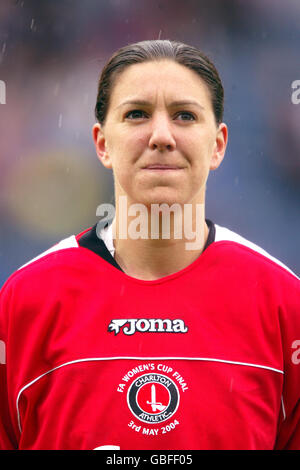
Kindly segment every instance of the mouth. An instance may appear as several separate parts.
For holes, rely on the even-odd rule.
[[[147,165],[147,166],[142,168],[143,170],[154,171],[176,171],[181,170],[184,168],[175,165],[157,164],[153,164],[151,165]]]

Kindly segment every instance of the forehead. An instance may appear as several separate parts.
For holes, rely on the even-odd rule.
[[[149,100],[153,100],[161,95],[167,100],[185,100],[191,98],[198,100],[203,105],[210,100],[209,90],[207,85],[196,72],[186,67],[171,60],[160,60],[130,65],[116,78],[112,91],[110,103],[112,108],[119,105],[124,100],[133,97],[137,97]]]

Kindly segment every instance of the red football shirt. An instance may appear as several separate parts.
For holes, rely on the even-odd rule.
[[[145,281],[132,278],[121,271],[103,242],[97,238],[95,227],[64,240],[15,272],[4,285],[0,294],[0,360],[1,380],[0,449],[92,449],[109,445],[124,449],[300,449],[300,288],[299,279],[283,265],[260,248],[227,229],[210,223],[209,243],[197,260],[183,270],[157,280]]]

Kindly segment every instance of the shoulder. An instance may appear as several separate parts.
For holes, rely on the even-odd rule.
[[[282,274],[285,277],[293,279],[299,282],[299,277],[289,267],[266,251],[266,250],[235,232],[225,227],[215,224],[215,244],[219,244],[223,249],[223,251],[227,251],[228,256],[236,258],[242,262],[246,262],[250,269],[253,267],[278,275]]]
[[[14,272],[12,273],[3,286],[1,290],[4,291],[7,287],[22,284],[24,280],[30,283],[34,289],[35,284],[34,283],[38,281],[40,283],[42,279],[46,280],[45,276],[57,276],[58,269],[63,266],[70,266],[77,262],[77,255],[81,256],[86,250],[81,248],[78,242],[79,238],[91,228],[89,228],[78,234],[69,236],[59,241],[46,250],[39,254],[22,265]]]
[[[60,252],[62,250],[73,248],[78,248],[78,243],[75,235],[72,235],[60,241],[35,257],[27,262],[23,265],[18,268],[18,271],[30,265],[43,258],[47,257],[47,255]]]

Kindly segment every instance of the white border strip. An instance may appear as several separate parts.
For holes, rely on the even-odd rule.
[[[282,411],[283,413],[283,421],[286,420],[286,414],[283,398],[283,396],[281,396]]]
[[[16,401],[16,405],[18,425],[20,433],[22,432],[19,409],[19,400],[21,395],[23,391],[48,374],[65,366],[77,363],[93,361],[121,360],[150,360],[154,361],[161,360],[182,360],[201,361],[218,362],[246,366],[254,367],[262,369],[269,370],[279,373],[283,374],[285,373],[281,370],[267,366],[257,364],[226,360],[221,359],[211,358],[179,357],[147,357],[125,356],[118,356],[114,357],[87,358],[70,361],[62,364],[44,373],[33,380],[20,389]]]
[[[219,225],[215,224],[216,232],[215,238],[215,242],[224,241],[231,241],[245,246],[251,249],[269,259],[278,265],[282,267],[298,279],[300,279],[298,275],[292,271],[292,270],[279,260],[271,255],[265,250],[259,246],[227,228]]]
[[[74,235],[62,240],[37,256],[21,266],[17,269],[19,270],[39,259],[53,252],[68,248],[78,248],[78,244],[75,235]]]

